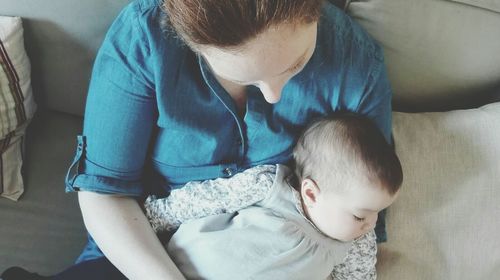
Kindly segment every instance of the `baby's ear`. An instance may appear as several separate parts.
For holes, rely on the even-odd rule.
[[[301,195],[304,202],[308,207],[312,207],[317,201],[318,196],[320,191],[317,185],[313,180],[309,179],[303,179],[301,183]]]

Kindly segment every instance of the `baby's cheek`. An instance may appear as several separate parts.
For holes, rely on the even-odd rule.
[[[331,223],[329,227],[334,238],[342,240],[349,241],[355,238],[358,233],[360,229],[360,223],[356,223],[353,218],[351,214],[340,213],[336,212],[338,213],[332,217]]]
[[[347,224],[349,225],[345,227],[349,229],[349,234],[352,238],[353,239],[358,237],[362,232],[362,223],[354,222],[356,221],[352,221]]]

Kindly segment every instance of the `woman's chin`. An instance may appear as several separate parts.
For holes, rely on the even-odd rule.
[[[267,103],[274,104],[279,102],[281,98],[281,96],[268,96],[264,95],[264,97]]]

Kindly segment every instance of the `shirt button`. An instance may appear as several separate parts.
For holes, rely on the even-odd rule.
[[[223,171],[224,175],[228,176],[232,176],[233,174],[233,170],[230,168],[225,168]]]
[[[238,138],[236,142],[237,142],[237,145],[241,145],[242,144],[242,140]]]

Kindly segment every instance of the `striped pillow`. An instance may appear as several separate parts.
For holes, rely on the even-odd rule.
[[[24,189],[21,174],[24,135],[26,128],[36,109],[36,105],[33,98],[30,75],[30,63],[24,48],[23,30],[21,18],[17,17],[4,17],[0,16],[0,195],[13,200],[17,200],[22,194]]]

